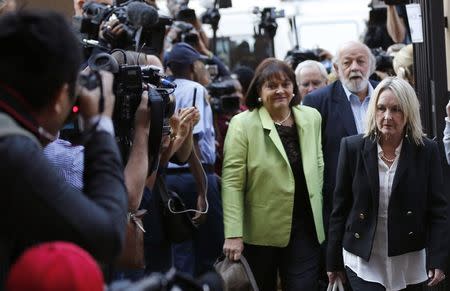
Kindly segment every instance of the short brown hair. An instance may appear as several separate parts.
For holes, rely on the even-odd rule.
[[[258,101],[260,91],[262,87],[265,82],[278,76],[284,75],[289,78],[293,85],[293,89],[294,97],[291,101],[289,105],[292,106],[300,104],[300,99],[298,95],[298,87],[296,81],[295,75],[293,71],[290,66],[283,61],[279,60],[275,58],[267,58],[260,63],[256,69],[254,76],[250,84],[246,95],[245,102],[247,107],[251,110],[261,107],[262,103]]]

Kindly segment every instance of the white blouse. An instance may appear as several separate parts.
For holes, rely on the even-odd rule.
[[[378,220],[372,250],[369,262],[343,249],[343,254],[344,264],[357,274],[357,276],[366,281],[379,283],[383,285],[387,291],[401,290],[412,284],[417,284],[427,280],[426,263],[426,256],[425,249],[391,257],[388,256],[388,236],[387,229],[389,200],[391,195],[393,182],[399,159],[402,143],[395,150],[396,157],[390,169],[381,158],[382,150],[379,143],[377,147],[378,151],[379,194]]]

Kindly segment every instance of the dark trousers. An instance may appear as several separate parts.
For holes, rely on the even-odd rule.
[[[171,242],[167,239],[163,225],[163,203],[159,192],[158,187],[154,187],[153,191],[151,191],[146,187],[144,191],[141,207],[148,211],[143,220],[144,227],[146,231],[144,234],[144,250],[146,267],[144,272],[147,274],[154,272],[167,272],[172,265],[172,257]]]
[[[147,275],[154,272],[167,272],[170,268],[172,263],[171,244],[167,239],[163,228],[162,215],[163,208],[162,201],[157,186],[153,192],[146,187],[145,187],[141,203],[139,209],[146,209],[147,213],[143,218],[143,226],[146,231],[144,234],[144,243],[145,269],[140,270],[125,270],[115,271],[113,274],[113,281],[122,280],[138,281]]]
[[[260,290],[268,291],[277,290],[277,273],[279,273],[282,290],[307,290],[314,291],[318,290],[319,267],[320,255],[320,248],[315,234],[304,231],[303,227],[293,225],[289,244],[284,248],[245,244],[243,254],[248,261]]]
[[[349,268],[347,266],[346,269],[347,277],[353,290],[354,291],[386,291],[386,288],[382,285],[378,283],[366,281],[357,276],[358,275]],[[418,283],[420,284],[409,285],[404,289],[400,290],[403,291],[422,291],[423,289],[424,283]]]
[[[173,264],[177,270],[194,276],[198,276],[208,271],[213,270],[213,264],[222,253],[224,239],[223,216],[221,198],[216,176],[213,174],[208,174],[208,188],[207,197],[209,205],[209,209],[205,222],[199,226],[192,240],[177,244],[172,244],[173,258]],[[178,174],[168,174],[166,178],[167,187],[179,194],[187,208],[196,209],[197,194],[195,181],[193,176],[189,173],[180,173]]]

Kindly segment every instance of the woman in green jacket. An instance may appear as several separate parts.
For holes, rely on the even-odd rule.
[[[246,100],[249,110],[234,117],[230,123],[224,146],[224,159],[222,181],[223,210],[225,233],[224,253],[230,260],[238,260],[243,252],[251,267],[260,290],[276,290],[277,273],[279,273],[283,290],[316,290],[319,273],[319,246],[324,239],[322,212],[323,161],[321,146],[321,116],[315,109],[299,105],[298,90],[294,73],[288,65],[274,58],[270,58],[263,61],[258,67],[248,90]]]

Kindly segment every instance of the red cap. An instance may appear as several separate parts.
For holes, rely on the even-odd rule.
[[[85,251],[76,245],[68,242],[52,242],[40,244],[25,251],[19,258],[12,267],[8,276],[6,284],[6,290],[12,291],[19,290],[50,290],[85,291],[101,291],[104,289],[103,282],[103,275],[95,260]]]

